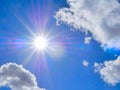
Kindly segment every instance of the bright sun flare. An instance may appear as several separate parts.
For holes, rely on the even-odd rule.
[[[47,48],[48,43],[46,38],[42,36],[39,36],[35,38],[33,43],[35,48],[38,50],[43,50]]]

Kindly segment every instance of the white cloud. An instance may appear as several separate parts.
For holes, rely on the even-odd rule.
[[[85,37],[84,42],[85,44],[89,44],[90,43],[92,38],[90,37]]]
[[[115,60],[106,61],[103,63],[95,63],[94,65],[96,73],[97,72],[99,72],[103,80],[107,83],[113,85],[117,85],[115,84],[120,83],[120,56]]]
[[[84,32],[88,31],[91,32],[94,39],[101,43],[101,45],[105,47],[110,48],[120,49],[120,3],[116,0],[67,0],[68,5],[69,3],[69,8],[62,8],[56,13],[55,17],[57,21],[57,25],[58,24],[62,22],[69,25],[70,26],[75,27],[73,28],[78,29],[83,32],[84,30]]]
[[[0,86],[7,86],[11,88],[13,90],[45,90],[47,89],[39,88],[37,85],[37,84],[35,76],[30,72],[28,70],[24,69],[22,65],[18,65],[14,63],[9,63],[2,65],[0,68]]]
[[[86,67],[90,66],[89,65],[89,62],[85,60],[83,60],[82,64]]]

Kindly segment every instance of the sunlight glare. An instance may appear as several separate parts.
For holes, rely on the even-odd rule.
[[[34,43],[33,43],[35,48],[38,50],[45,50],[47,47],[48,43],[46,38],[42,36],[39,36],[34,39]]]

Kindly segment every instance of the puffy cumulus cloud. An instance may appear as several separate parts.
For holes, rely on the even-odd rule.
[[[120,49],[120,4],[118,0],[67,0],[68,5],[69,3],[69,8],[64,8],[66,7],[59,9],[60,10],[56,13],[55,17],[57,21],[57,24],[61,23],[61,22],[69,25],[75,28],[75,29],[79,29],[80,31],[84,32],[88,31],[91,32],[94,39],[101,43],[101,45],[105,47],[110,48]]]
[[[89,44],[90,43],[92,38],[90,37],[85,37],[84,42],[85,44]]]
[[[0,68],[0,86],[7,86],[11,88],[13,90],[47,90],[45,89],[39,88],[37,85],[36,79],[34,75],[30,72],[22,67],[22,65],[18,65],[14,63],[9,63],[2,65]]]
[[[117,85],[115,84],[120,83],[120,56],[115,60],[106,61],[103,63],[96,63],[94,64],[95,68],[95,71],[100,73],[101,76],[103,80],[107,83],[113,85]]]
[[[83,60],[82,64],[86,67],[90,66],[89,65],[89,62],[87,60]]]

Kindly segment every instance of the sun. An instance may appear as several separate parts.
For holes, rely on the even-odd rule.
[[[33,41],[33,46],[34,46],[36,50],[44,50],[48,47],[48,43],[47,39],[43,36],[39,36],[35,37],[35,39]]]

